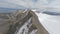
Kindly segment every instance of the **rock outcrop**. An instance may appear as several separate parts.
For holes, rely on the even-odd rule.
[[[32,19],[30,20],[30,23],[27,25],[28,28],[28,34],[34,30],[37,29],[37,31],[36,34],[49,34],[48,31],[46,31],[46,29],[42,26],[42,24],[39,22],[38,17],[33,11],[29,10],[25,12],[20,11],[16,12],[16,14],[14,13],[15,15],[13,15],[13,13],[10,14],[10,15],[7,14],[6,16],[8,17],[8,19],[6,19],[5,21],[2,21],[0,20],[0,34],[17,34],[18,31],[19,31],[19,30],[25,23],[28,22],[29,19]],[[29,24],[33,24],[29,26]],[[3,23],[1,24],[1,23]],[[2,25],[2,24],[4,24]],[[24,31],[24,29],[23,30]],[[4,20],[4,19],[3,19]],[[23,33],[22,34],[23,34]]]

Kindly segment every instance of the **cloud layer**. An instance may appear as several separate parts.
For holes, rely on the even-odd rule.
[[[2,4],[3,8],[4,6],[8,6],[9,8],[9,6],[14,7],[15,7],[16,4],[17,6],[19,6],[17,5],[26,7],[31,8],[39,8],[44,5],[48,3],[47,0],[0,0],[0,7]],[[15,5],[13,5],[14,3]],[[11,6],[11,5],[12,5],[13,6]]]
[[[0,0],[0,7],[4,7],[15,8],[21,8],[19,7],[23,8],[21,6],[28,8],[35,8],[40,9],[53,8],[58,8],[60,11],[60,0]]]

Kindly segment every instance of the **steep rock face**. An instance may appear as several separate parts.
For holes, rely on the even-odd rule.
[[[45,28],[41,25],[41,23],[39,22],[38,17],[33,11],[29,10],[25,12],[16,12],[16,14],[13,15],[12,12],[11,15],[7,15],[8,18],[10,19],[6,21],[6,24],[7,26],[5,27],[5,25],[3,26],[4,27],[3,29],[1,29],[2,32],[4,31],[5,33],[1,33],[1,34],[31,34],[33,31],[36,30],[36,33],[35,34],[50,34],[45,30]],[[1,26],[1,28],[3,27]],[[0,21],[1,24],[1,21]],[[5,28],[5,30],[4,29]],[[5,23],[5,22],[4,22]],[[3,31],[2,30],[3,30]]]

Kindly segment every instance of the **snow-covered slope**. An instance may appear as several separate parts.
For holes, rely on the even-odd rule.
[[[46,29],[46,31],[47,29],[49,33],[52,34],[60,34],[60,16],[54,15],[50,15],[42,13],[35,13],[38,15],[39,19],[42,24]]]

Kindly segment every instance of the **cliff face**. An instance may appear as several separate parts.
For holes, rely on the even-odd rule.
[[[0,34],[49,34],[45,29],[40,22],[39,23],[38,17],[33,11],[29,10],[25,12],[19,11],[13,14],[12,12],[9,16],[8,14],[5,16],[9,18],[4,20],[3,18],[4,21],[0,20],[0,26],[1,30],[0,28]],[[2,26],[2,24],[3,24],[3,25]]]

